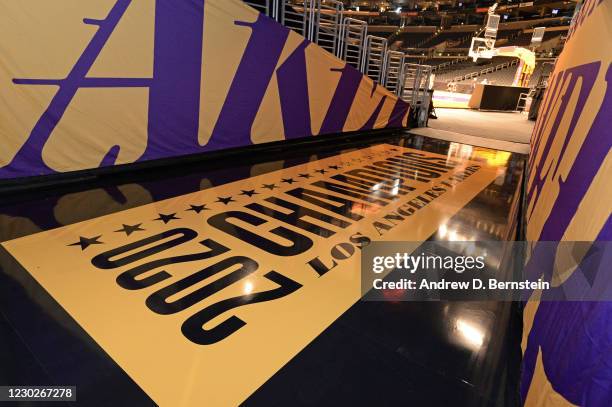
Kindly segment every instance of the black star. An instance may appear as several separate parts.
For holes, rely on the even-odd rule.
[[[331,165],[333,166],[328,166],[328,168],[336,170],[340,169],[342,167],[340,167],[336,165]]]
[[[177,220],[181,218],[175,217],[176,213],[171,213],[173,214],[159,214],[159,217],[153,220],[159,220],[164,222],[164,224],[166,224],[170,222],[172,220]]]
[[[295,182],[297,182],[292,178],[288,178],[286,179],[282,179],[282,182],[285,183],[291,184]]]
[[[230,196],[228,197],[218,197],[216,202],[221,202],[225,204],[226,205],[231,202],[235,202],[235,200]]]
[[[264,188],[272,190],[276,188],[279,188],[274,184],[263,184],[262,188]]]
[[[125,232],[127,236],[131,235],[133,232],[138,231],[143,231],[146,229],[141,228],[142,223],[138,223],[140,224],[133,225],[129,225],[123,224],[123,228],[115,231],[116,232]]]
[[[323,169],[318,169],[320,170],[315,170],[315,172],[317,172],[321,174],[325,174],[327,171]]]
[[[299,177],[308,179],[309,178],[313,177],[312,176],[308,174],[299,174]]]
[[[187,211],[193,211],[198,214],[204,210],[208,210],[211,208],[207,208],[205,203],[202,205],[190,205],[191,208],[186,210]]]
[[[78,242],[67,245],[70,246],[80,246],[82,250],[84,250],[91,245],[96,244],[103,244],[103,242],[101,242],[97,239],[100,239],[101,235],[92,238],[80,237]]]
[[[250,197],[251,197],[256,194],[258,194],[254,189],[252,190],[241,190],[242,192],[238,195],[244,195]]]

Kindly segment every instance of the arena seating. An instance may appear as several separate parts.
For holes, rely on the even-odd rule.
[[[392,32],[384,31],[379,32],[377,31],[371,31],[371,29],[368,33],[369,35],[373,35],[378,37],[387,38],[388,38],[395,33]]]
[[[519,35],[515,37],[510,39],[505,45],[522,46],[529,46],[531,43],[531,39],[533,35],[533,31],[522,31]],[[544,43],[561,35],[566,35],[568,31],[562,30],[557,30],[555,31],[545,31],[544,36],[542,42]]]
[[[530,32],[521,32],[519,35],[514,38],[509,40],[505,45],[520,46],[529,46],[531,42],[531,39],[533,34]]]
[[[530,79],[529,86],[533,87],[537,85],[539,81],[541,76],[545,75],[549,75],[551,73],[554,66],[550,61],[545,61],[537,63],[536,67]]]
[[[516,72],[516,67],[515,65],[509,66],[493,72],[484,74],[480,76],[477,80],[479,81],[486,80],[489,84],[498,85],[511,86],[513,82]]]
[[[471,39],[471,35],[469,32],[461,31],[443,31],[438,34],[434,36],[423,43],[422,43],[420,47],[425,48],[433,47],[440,44],[444,42],[449,42],[449,48],[454,48],[457,44],[461,44],[469,38]]]
[[[475,65],[471,60],[461,61],[453,65],[444,68],[436,72],[435,85],[435,89],[440,90],[447,90],[450,82],[458,84],[471,84],[474,78],[470,78],[459,80],[455,80],[459,76],[463,76],[475,72],[480,73],[476,78],[477,83],[485,79],[491,84],[508,86],[512,85],[516,71],[516,64],[508,66],[492,72],[480,74],[481,71],[489,68],[493,68],[499,65],[512,60],[514,58],[502,57],[495,57],[491,62],[484,65]],[[553,65],[550,61],[539,61],[530,79],[529,86],[532,87],[536,86],[541,76],[549,74],[552,69]],[[431,64],[432,60],[423,62]]]
[[[424,43],[431,38],[434,33],[428,32],[418,33],[420,32],[405,32],[398,35],[396,39],[402,41],[401,48],[411,48],[424,47]]]
[[[436,70],[436,74],[438,78],[443,77],[449,77],[450,80],[452,77],[456,76],[455,72],[459,72],[466,69],[469,71],[477,68],[474,68],[474,62],[470,59],[465,59],[463,60],[454,60],[452,64],[444,66]],[[436,65],[442,65],[441,63]]]
[[[455,49],[466,49],[470,47],[471,41],[473,36],[473,32],[447,30],[436,33],[416,33],[412,32],[399,34],[395,40],[402,40],[401,48],[433,48],[447,41],[446,48]],[[531,29],[503,29],[498,31],[497,40],[499,46],[530,46],[533,33]],[[567,34],[566,30],[556,31],[546,31],[544,35],[543,42],[548,41],[558,36]],[[380,36],[388,37],[388,33]]]
[[[489,61],[482,64],[475,64],[470,58],[457,64],[449,70],[442,72],[438,72],[436,79],[442,81],[450,81],[459,76],[462,76],[471,73],[475,72],[479,72],[488,68],[491,68],[503,63],[511,61],[514,58],[504,57],[494,57]]]

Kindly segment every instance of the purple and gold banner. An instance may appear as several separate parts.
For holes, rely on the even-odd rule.
[[[612,192],[610,188],[612,133],[611,125],[612,111],[611,70],[612,50],[605,41],[612,39],[612,0],[585,0],[575,20],[563,52],[557,61],[534,131],[529,169],[527,221],[527,236],[529,241],[612,241]],[[522,396],[525,406],[612,406],[612,303],[603,301],[565,302],[533,302],[527,303],[524,319]],[[575,283],[580,273],[558,273],[560,260],[554,253],[542,256],[536,246],[530,262],[541,269],[553,270],[556,286]],[[599,254],[589,251],[575,254],[578,260],[575,269],[579,270],[580,262],[595,260]],[[546,299],[546,294],[534,291],[535,298]]]
[[[406,124],[408,105],[355,69],[304,38],[237,0],[164,1],[160,0],[102,0],[90,1],[56,0],[47,2],[0,0],[0,180],[97,168],[318,135],[352,131],[402,127]]]

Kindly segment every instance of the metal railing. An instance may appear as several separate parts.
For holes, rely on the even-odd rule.
[[[272,14],[266,14],[269,16],[276,19],[279,23],[296,32],[311,41],[310,29],[308,22],[313,20],[310,14],[311,7],[304,7],[304,5],[299,6],[293,2],[286,0],[272,0]]]
[[[384,67],[384,80],[381,84],[398,96],[400,96],[401,92],[405,54],[401,52],[388,50],[386,55]]]
[[[525,111],[527,104],[528,99],[533,96],[532,91],[531,89],[529,92],[526,92],[520,93],[515,110],[515,111],[519,111],[521,112]]]
[[[404,101],[408,102],[417,113],[417,123],[419,127],[426,125],[429,113],[430,101],[432,94],[430,90],[431,86],[432,67],[428,65],[423,65],[408,63],[404,63],[403,72],[401,83],[401,89],[400,96]]]
[[[363,61],[361,71],[370,78],[378,83],[382,83],[384,78],[386,57],[388,45],[386,38],[369,35],[366,38]]]
[[[466,57],[460,57],[462,58],[457,58],[452,60],[452,61],[447,62],[433,66],[432,67],[432,72],[435,72],[451,66],[460,62],[464,61],[468,58]]]
[[[259,12],[269,16],[273,15],[272,14],[272,9],[273,3],[277,3],[277,0],[243,0],[244,2],[245,3],[259,11]]]
[[[243,0],[247,4],[265,14],[340,58],[386,88],[393,93],[416,108],[418,112],[418,125],[425,125],[428,113],[430,93],[428,92],[430,79],[433,68],[428,65],[408,64],[404,52],[388,50],[388,39],[367,34],[368,24],[364,21],[344,16],[343,2],[336,0],[305,0],[298,3],[294,0]]]
[[[405,63],[403,71],[403,82],[401,92],[402,99],[414,105],[422,104],[427,96],[432,70],[430,66],[409,63]]]
[[[440,70],[446,67],[448,67],[452,65],[451,62],[446,62],[435,66],[433,66],[432,70],[435,71]]]
[[[344,17],[340,31],[340,44],[337,56],[342,59],[347,63],[360,70],[362,69],[362,62],[364,51],[364,46],[367,33],[367,23],[363,21],[348,17]]]
[[[307,0],[305,4],[309,10],[309,30],[311,37],[309,39],[334,55],[338,54],[341,25],[341,20],[344,7],[342,1],[330,0],[325,1],[319,0]]]

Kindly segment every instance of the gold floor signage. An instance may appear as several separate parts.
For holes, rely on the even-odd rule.
[[[360,298],[359,251],[373,240],[422,241],[496,178],[496,169],[474,161],[452,161],[445,156],[383,144],[262,175],[3,243],[6,248],[130,376],[161,406],[198,406],[237,405],[252,393]]]

